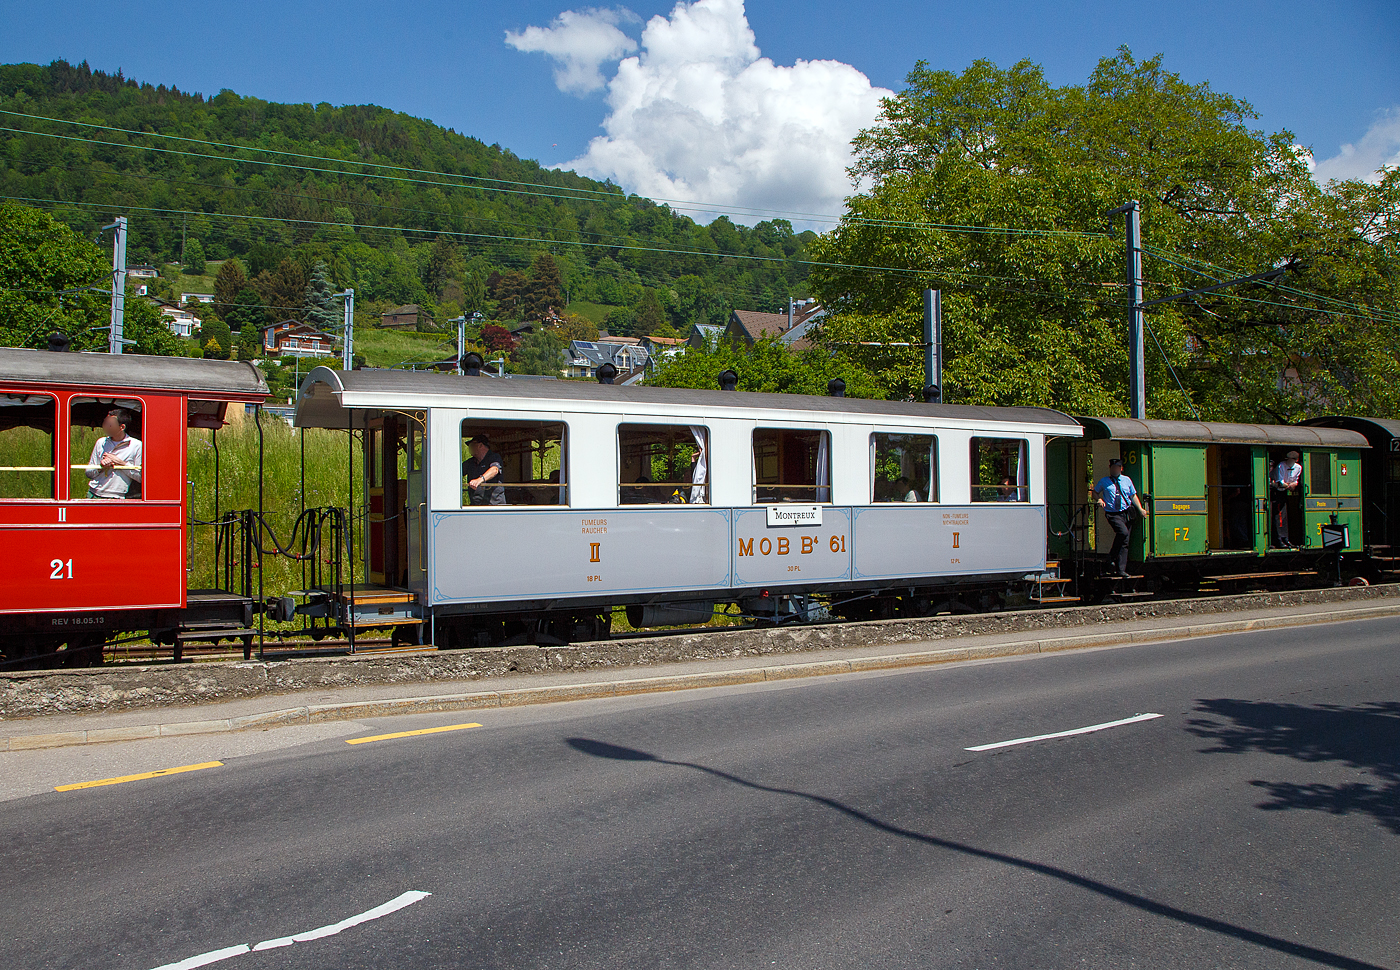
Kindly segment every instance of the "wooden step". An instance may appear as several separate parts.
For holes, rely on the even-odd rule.
[[[1131,598],[1135,599],[1148,598],[1152,597],[1154,593],[1150,591],[1113,591],[1108,595],[1113,598],[1126,599]]]
[[[1077,596],[1049,596],[1039,598],[1031,597],[1031,601],[1040,604],[1060,604],[1065,603],[1080,602],[1081,598]]]
[[[1072,581],[1066,577],[1044,577],[1032,581],[1041,585],[1068,583]]]

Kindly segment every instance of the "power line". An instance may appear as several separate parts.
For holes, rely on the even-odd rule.
[[[559,191],[575,193],[569,195],[538,191],[539,183],[490,178],[285,151],[151,132],[144,132],[87,122],[64,120],[0,109],[0,114],[41,121],[85,127],[140,137],[158,137],[211,147],[266,153],[329,164],[352,165],[395,172],[515,186],[528,186],[537,190],[506,189],[416,178],[322,168],[161,148],[0,126],[0,130],[138,151],[148,151],[241,164],[256,164],[315,173],[377,178],[436,187],[470,188],[546,198],[580,201],[628,202],[633,198],[646,198],[605,191],[553,186]],[[1106,238],[1107,233],[1078,231],[928,223],[909,220],[882,220],[848,216],[844,221],[853,224],[980,234]],[[749,215],[782,215],[809,221],[840,223],[844,218],[832,214],[758,208],[704,201],[649,198],[653,202],[670,207],[700,211]]]

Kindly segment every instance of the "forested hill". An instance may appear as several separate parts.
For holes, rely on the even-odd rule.
[[[332,285],[356,288],[357,305],[368,311],[399,304],[420,303],[439,321],[463,311],[512,316],[495,291],[503,278],[526,271],[540,251],[553,253],[570,303],[591,308],[597,323],[613,307],[615,329],[655,327],[659,303],[662,321],[680,329],[692,322],[721,321],[730,308],[778,310],[790,296],[805,296],[806,267],[797,262],[813,237],[777,220],[747,229],[722,217],[706,226],[611,185],[543,168],[500,147],[379,106],[283,105],[223,91],[209,98],[57,61],[49,65],[0,65],[0,196],[48,211],[86,237],[121,214],[130,219],[128,265],[239,258],[250,280],[294,260],[308,273],[317,261],[328,263]]]

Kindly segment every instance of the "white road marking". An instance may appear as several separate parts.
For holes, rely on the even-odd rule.
[[[978,752],[1039,741],[1066,737],[1094,732],[1120,726],[1162,717],[1163,715],[1155,713],[1139,714],[1123,719],[1060,732],[1010,740],[965,748],[966,751]]]
[[[388,902],[363,913],[331,925],[325,926],[292,936],[262,942],[254,946],[253,950],[257,951],[282,947],[335,935],[348,928],[383,916],[413,904],[432,894],[419,891],[409,891]]]
[[[278,948],[332,936],[359,924],[382,917],[417,902],[432,894],[422,891],[408,891],[384,904],[336,923],[290,936],[264,941],[251,947],[244,943],[188,958],[179,962],[163,965],[153,970],[190,970],[251,952]]]
[[[251,948],[245,944],[241,944],[229,947],[188,958],[179,962],[161,966],[155,970],[190,970],[251,952]]]

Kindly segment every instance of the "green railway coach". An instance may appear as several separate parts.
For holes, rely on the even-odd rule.
[[[1361,451],[1370,447],[1365,437],[1353,430],[1332,428],[1083,417],[1084,439],[1054,442],[1047,457],[1047,473],[1060,483],[1052,490],[1051,501],[1065,504],[1052,518],[1051,550],[1062,558],[1100,561],[1114,538],[1091,496],[1092,483],[1105,474],[1110,458],[1121,458],[1148,511],[1148,519],[1135,525],[1129,559],[1156,572],[1206,571],[1215,560],[1232,558],[1254,560],[1275,556],[1297,556],[1299,548],[1284,548],[1279,534],[1278,515],[1288,516],[1288,538],[1304,551],[1322,552],[1324,525],[1346,526],[1346,552],[1362,549]],[[1271,486],[1275,467],[1291,450],[1301,453],[1301,490],[1290,499]]]

